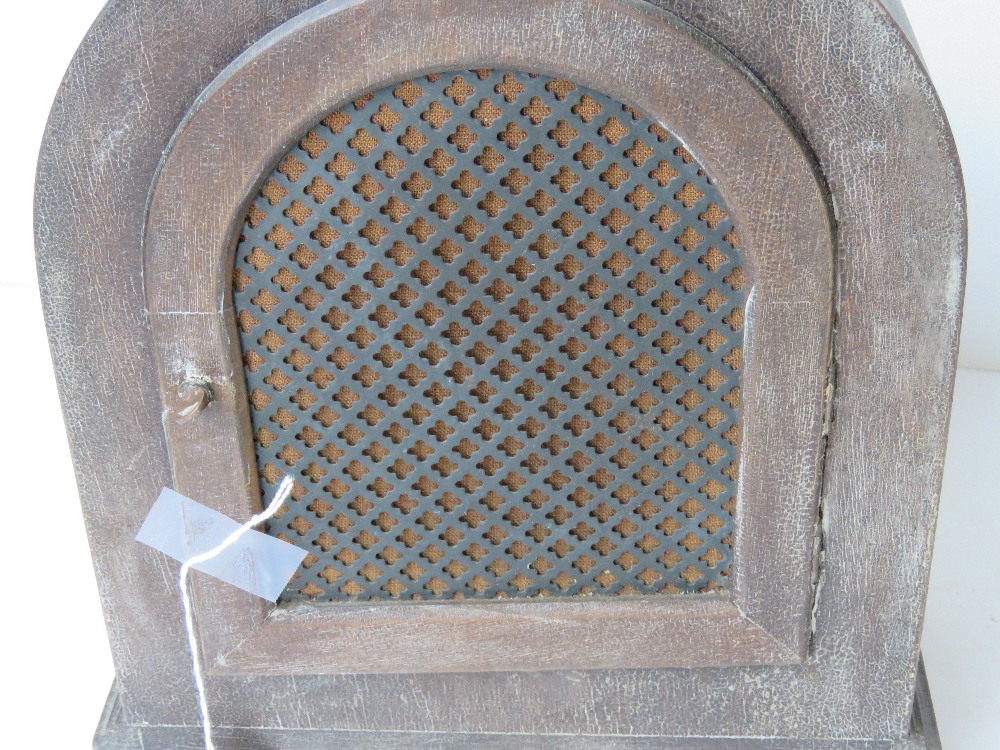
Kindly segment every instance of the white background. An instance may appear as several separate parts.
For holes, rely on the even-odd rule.
[[[36,4],[8,3],[4,8],[8,40],[0,49],[6,176],[0,182],[5,260],[0,271],[0,392],[4,397],[0,450],[5,532],[0,540],[0,580],[7,607],[0,629],[4,648],[0,710],[6,747],[69,750],[87,748],[114,676],[49,358],[37,292],[31,235],[32,185],[36,155],[50,103],[73,52],[104,3],[100,0],[53,0]],[[946,750],[1000,750],[1000,511],[1000,486],[995,473],[1000,442],[1000,300],[1000,189],[1000,66],[994,35],[1000,27],[1000,5],[994,0],[906,0],[909,17],[952,124],[964,166],[970,216],[970,259],[958,382],[923,645],[940,726]]]

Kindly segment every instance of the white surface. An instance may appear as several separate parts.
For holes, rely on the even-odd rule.
[[[10,39],[0,48],[3,94],[9,109],[3,123],[9,177],[0,184],[6,256],[0,283],[0,343],[17,358],[0,369],[0,387],[7,396],[0,439],[0,461],[9,521],[22,522],[21,507],[45,514],[45,524],[32,534],[8,533],[0,547],[0,579],[10,605],[0,635],[8,646],[3,657],[5,747],[68,750],[88,748],[113,672],[38,304],[31,236],[31,190],[36,152],[52,96],[79,40],[104,3],[100,0],[61,0],[40,5],[9,4],[5,9]],[[1000,484],[992,474],[1000,447],[1000,373],[960,371],[923,646],[946,750],[990,750],[1000,748],[1000,531],[997,524]],[[1000,4],[985,0],[907,0],[906,8],[957,135],[969,192],[972,244],[961,364],[1000,369],[1000,311],[995,290],[1000,288],[1000,255],[991,208],[1000,201],[997,185],[1000,68],[993,35],[1000,26]],[[23,572],[32,567],[30,606],[21,605]],[[20,741],[21,732],[30,731],[32,742]]]
[[[922,53],[950,121],[962,163],[968,200],[970,253],[963,328],[960,352],[960,367],[1000,370],[1000,306],[997,302],[997,290],[1000,286],[1000,234],[996,227],[997,206],[1000,201],[1000,138],[1000,56],[997,51],[996,33],[1000,26],[1000,4],[995,0],[903,0],[905,7]]]
[[[1000,447],[1000,373],[961,369],[957,380],[923,638],[923,649],[932,695],[945,750],[994,750],[1000,747],[1000,538],[1000,485],[994,472]]]

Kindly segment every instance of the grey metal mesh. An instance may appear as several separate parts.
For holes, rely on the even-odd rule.
[[[566,81],[510,72],[474,71],[430,76],[381,89],[326,117],[281,162],[252,204],[235,256],[234,289],[263,496],[268,500],[284,472],[298,479],[293,498],[268,530],[312,553],[283,596],[285,601],[703,592],[725,587],[729,569],[738,444],[744,286],[738,242],[723,201],[698,163],[669,132],[607,96]]]

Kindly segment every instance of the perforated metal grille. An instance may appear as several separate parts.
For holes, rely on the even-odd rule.
[[[744,285],[738,243],[722,200],[699,165],[673,136],[626,106],[570,82],[514,73],[472,71],[402,82],[365,97],[323,119],[281,162],[251,206],[236,255],[234,288],[263,495],[269,500],[283,472],[298,479],[292,498],[268,531],[311,552],[284,595],[285,601],[705,592],[724,587],[728,573],[737,464]]]

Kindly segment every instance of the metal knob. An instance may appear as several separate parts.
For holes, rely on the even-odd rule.
[[[190,417],[202,411],[211,401],[213,397],[213,393],[209,384],[203,381],[186,380],[178,387],[174,410],[175,415],[182,419]]]

